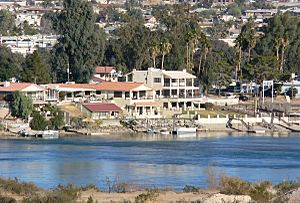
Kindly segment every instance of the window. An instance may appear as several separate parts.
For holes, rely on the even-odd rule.
[[[186,86],[192,86],[193,82],[192,84],[193,79],[186,79]]]
[[[130,82],[134,81],[133,80],[133,77],[131,73],[130,75],[128,75],[127,81]]]
[[[165,80],[164,78],[164,86],[166,87],[170,87],[170,79],[166,78]]]
[[[172,83],[176,83],[177,82],[176,79],[172,79]]]
[[[119,91],[115,91],[114,93],[114,97],[117,98],[122,98],[122,92]]]
[[[177,95],[177,90],[171,90],[172,95]]]
[[[97,90],[96,93],[97,95],[101,95],[101,91]]]
[[[125,92],[125,98],[129,98],[130,96],[130,92]]]
[[[161,78],[154,78],[154,83],[161,83]]]

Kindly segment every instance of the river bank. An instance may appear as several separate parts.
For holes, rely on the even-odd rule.
[[[107,184],[107,189],[100,190],[96,185],[88,185],[80,187],[72,185],[61,185],[49,190],[42,189],[31,183],[26,182],[22,182],[16,179],[6,179],[0,178],[0,202],[5,202],[13,203],[17,202],[24,203],[33,203],[37,202],[42,203],[53,203],[66,202],[71,203],[75,202],[86,203],[96,202],[103,203],[109,203],[113,202],[118,203],[150,203],[158,202],[162,203],[173,202],[185,202],[220,203],[230,203],[234,202],[245,203],[255,202],[259,203],[274,202],[279,203],[283,202],[290,203],[295,203],[300,201],[300,182],[284,181],[274,186],[270,181],[262,181],[254,183],[250,183],[236,177],[230,177],[222,176],[218,182],[216,177],[211,176],[209,180],[211,184],[212,189],[205,189],[190,185],[186,185],[182,191],[174,191],[170,188],[159,189],[155,188],[138,188],[129,184],[116,182]],[[217,181],[213,183],[212,181]]]

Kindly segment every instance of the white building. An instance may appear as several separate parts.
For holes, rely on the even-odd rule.
[[[142,82],[155,90],[155,100],[162,102],[163,107],[168,109],[179,108],[193,108],[195,103],[200,104],[196,102],[200,99],[199,87],[196,86],[195,83],[196,76],[189,73],[185,70],[181,71],[171,71],[152,68],[148,68],[150,69],[142,71],[138,70],[134,70],[126,75],[126,82]]]

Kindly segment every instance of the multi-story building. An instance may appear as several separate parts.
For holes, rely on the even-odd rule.
[[[196,77],[185,70],[181,71],[171,71],[152,68],[147,69],[149,70],[135,70],[125,75],[127,82],[142,82],[155,90],[155,99],[162,102],[163,107],[168,109],[175,108],[193,108],[194,104],[200,97],[199,86],[197,86],[195,81]]]

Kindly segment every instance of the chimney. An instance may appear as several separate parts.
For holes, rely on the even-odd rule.
[[[4,83],[4,87],[9,87],[10,86],[10,82],[9,81],[5,81]]]

